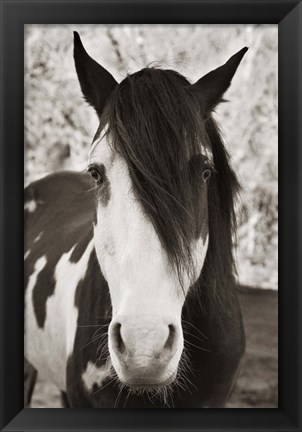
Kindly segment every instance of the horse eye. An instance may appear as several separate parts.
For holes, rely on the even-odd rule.
[[[205,169],[202,173],[202,182],[204,182],[204,183],[210,178],[211,174],[211,170],[209,169]]]
[[[91,168],[90,170],[89,168],[89,171],[91,175],[94,180],[98,185],[102,183],[103,179],[103,178],[99,172],[95,168]]]

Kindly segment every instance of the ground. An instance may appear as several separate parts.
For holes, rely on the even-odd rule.
[[[242,309],[245,327],[246,337],[246,352],[242,362],[239,375],[235,389],[227,405],[230,408],[274,408],[278,407],[278,295],[277,291],[242,288],[239,293],[239,297]],[[54,408],[61,407],[59,392],[53,385],[43,382],[39,380],[36,386],[32,402],[32,407],[39,408],[45,408],[50,407]]]
[[[231,408],[273,408],[278,407],[278,293],[270,290],[254,290],[244,289],[239,296],[243,314],[246,336],[246,352],[242,362],[239,376],[235,390],[227,406]]]

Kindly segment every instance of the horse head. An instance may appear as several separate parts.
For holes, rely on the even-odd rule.
[[[147,68],[128,76],[119,85],[112,75],[90,57],[85,50],[79,36],[75,32],[74,47],[74,58],[81,89],[86,100],[96,111],[100,122],[89,153],[88,170],[95,181],[95,204],[94,237],[95,248],[100,267],[109,287],[112,306],[112,318],[108,332],[108,343],[111,360],[120,381],[128,386],[145,388],[162,387],[172,383],[177,375],[184,346],[184,339],[181,320],[183,306],[187,295],[197,282],[203,268],[211,239],[209,235],[211,223],[208,206],[209,186],[217,168],[206,124],[211,117],[211,113],[226,91],[247,48],[242,49],[223,65],[204,76],[192,85],[182,75],[170,70]]]

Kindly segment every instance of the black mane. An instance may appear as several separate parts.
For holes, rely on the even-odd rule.
[[[202,171],[204,158],[195,155],[206,155],[208,150],[212,151],[215,171],[208,184],[209,244],[205,265],[199,279],[204,295],[209,288],[212,292],[205,296],[220,304],[226,288],[233,280],[232,232],[235,226],[235,219],[233,198],[238,186],[236,176],[230,167],[228,155],[223,144],[217,127],[212,117],[206,119],[202,116],[198,97],[193,91],[188,80],[174,71],[151,68],[147,68],[125,78],[115,89],[109,99],[101,121],[108,123],[108,134],[113,147],[125,160],[128,166],[135,193],[155,228],[172,264],[176,267],[181,281],[182,269],[192,270],[190,246],[200,229],[200,216],[203,212],[205,189],[198,174]],[[198,160],[197,164],[188,162]]]

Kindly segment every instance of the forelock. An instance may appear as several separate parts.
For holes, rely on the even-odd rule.
[[[150,68],[146,68],[124,79],[112,94],[104,112],[103,121],[108,124],[108,133],[110,144],[124,159],[128,166],[135,194],[139,199],[146,214],[150,219],[171,261],[177,268],[180,275],[180,268],[184,265],[189,269],[191,262],[190,245],[196,234],[203,203],[200,198],[201,187],[198,176],[190,168],[189,160],[198,155],[205,154],[210,148],[210,143],[206,135],[198,101],[190,91],[190,82],[175,71]]]

